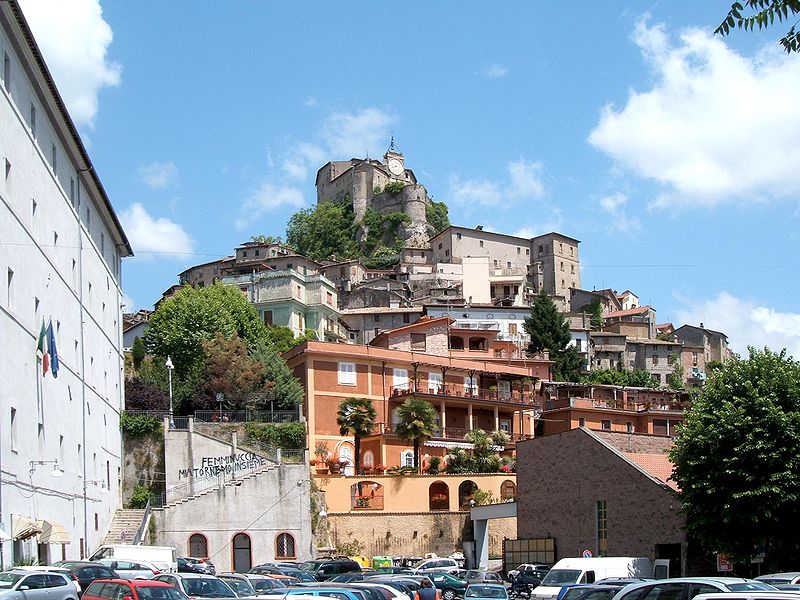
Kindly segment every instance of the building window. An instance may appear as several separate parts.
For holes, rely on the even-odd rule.
[[[544,253],[544,247],[543,245],[539,245],[538,248],[538,254],[541,255]]]
[[[462,239],[462,235],[460,232],[456,234],[457,239],[460,240]],[[441,246],[440,247],[441,249]]]
[[[435,394],[439,394],[443,389],[443,377],[441,373],[432,372],[428,374],[428,383],[429,393]]]
[[[398,390],[408,390],[408,370],[401,368],[393,368],[393,389]]]
[[[356,385],[356,372],[355,363],[349,362],[338,362],[338,383],[342,385]]]
[[[628,421],[630,422],[626,422],[626,432],[629,433],[633,433],[633,431],[634,431],[632,422]]]
[[[505,480],[501,485],[500,490],[500,494],[501,500],[506,501],[510,501],[515,499],[516,493],[516,484],[510,480]]]
[[[596,504],[597,530],[597,556],[607,556],[607,509],[605,500],[599,500]]]
[[[563,271],[564,271],[564,264],[562,260],[560,263],[560,270]]]
[[[516,323],[509,323],[508,326],[508,333],[514,335],[516,335],[518,331],[517,326],[519,325]]]
[[[478,389],[477,382],[475,378],[470,376],[464,376],[464,389],[466,395],[477,395]]]
[[[245,257],[247,257],[247,251],[243,251],[242,254],[243,259]]]
[[[402,317],[402,321],[404,324],[408,324],[410,321],[410,315],[407,313],[403,313]]]
[[[465,510],[469,510],[473,499],[474,493],[478,490],[478,486],[471,480],[465,480],[460,484],[458,489],[459,501],[459,509],[463,511]]]
[[[441,250],[443,248],[443,244],[440,242],[438,245],[438,249]]]
[[[411,343],[411,347],[412,351],[426,351],[426,339],[427,337],[425,333],[410,333]]]
[[[328,291],[326,291],[326,303],[330,306],[334,305],[333,304],[333,296],[332,292]]]
[[[448,249],[446,249],[444,255],[445,253],[445,257],[449,257],[450,255],[450,250]]]
[[[296,557],[294,537],[288,533],[280,533],[276,539],[276,552],[275,554],[276,558],[284,558],[282,559],[292,558],[292,559]]]
[[[479,245],[482,249],[484,246],[484,241],[482,240],[479,241]]]
[[[11,92],[11,84],[10,80],[11,74],[11,68],[10,59],[7,53],[4,52],[3,63],[3,72],[4,86],[6,90],[10,95]]]
[[[414,467],[414,454],[412,450],[406,450],[401,453],[401,465],[404,467]]]
[[[530,248],[526,248],[526,256],[529,256],[530,254]]]
[[[446,482],[440,481],[435,481],[429,487],[429,510],[449,510],[449,488]]]
[[[605,419],[604,418],[601,422],[601,428],[604,430],[611,430],[611,420]]]
[[[51,146],[51,166],[54,173],[57,172],[57,149],[55,144],[53,143]]]
[[[692,366],[698,366],[698,354],[697,352],[693,352],[692,355]]]
[[[17,417],[17,413],[16,409],[12,407],[10,410],[10,444],[12,452],[17,452]]]
[[[208,558],[208,543],[205,535],[195,533],[190,536],[188,548],[188,556],[196,558]]]
[[[35,138],[36,134],[36,109],[35,105],[31,102],[30,109],[30,123],[29,123],[32,136]]]
[[[351,510],[383,510],[384,506],[384,493],[383,486],[376,482],[370,481],[361,481],[351,485]]]
[[[375,323],[379,323],[381,320],[381,315],[379,314],[374,314],[373,316],[373,320]]]
[[[247,572],[252,568],[251,537],[245,533],[238,533],[233,538],[233,571],[242,573]]]
[[[652,364],[655,366],[659,364],[659,358],[657,355],[653,355],[652,360]]]
[[[263,313],[263,321],[265,326],[272,326],[273,324],[273,311],[271,310],[265,310]]]
[[[521,249],[522,248],[518,247],[515,249],[517,250],[517,254],[520,255],[521,253]]]
[[[362,462],[362,466],[366,469],[373,469],[375,465],[374,462],[374,453],[371,451],[367,451],[363,453]]]
[[[94,525],[95,531],[99,531],[99,515],[98,513],[94,513]]]

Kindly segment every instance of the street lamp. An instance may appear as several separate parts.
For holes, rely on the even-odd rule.
[[[173,430],[175,427],[173,409],[173,402],[172,379],[172,373],[174,366],[171,360],[171,357],[168,356],[165,365],[168,370],[169,400],[169,429]]]
[[[53,464],[54,466],[53,470],[51,474],[52,477],[59,478],[63,476],[64,472],[59,466],[58,459],[51,460],[30,460],[30,474],[32,475],[38,465]]]

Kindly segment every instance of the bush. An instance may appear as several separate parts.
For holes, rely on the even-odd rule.
[[[129,508],[136,509],[144,509],[148,501],[152,499],[152,493],[150,489],[137,483],[134,487],[132,495],[129,502]]]
[[[120,415],[120,428],[124,434],[132,438],[142,437],[154,434],[160,432],[162,427],[161,421],[156,417],[148,415],[131,415],[123,411]]]
[[[405,183],[398,181],[393,181],[386,184],[383,191],[387,193],[393,194],[397,194],[401,192],[406,185]]]
[[[271,423],[247,423],[245,426],[245,432],[246,436],[254,440],[262,446],[269,446],[286,449],[301,449],[305,448],[306,440],[306,431],[305,424],[301,422],[275,424]]]

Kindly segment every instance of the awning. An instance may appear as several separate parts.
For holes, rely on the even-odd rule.
[[[464,442],[433,441],[429,440],[424,442],[424,446],[435,448],[446,448],[473,449],[474,445],[470,443]]]
[[[41,531],[38,537],[38,543],[49,544],[70,544],[70,539],[67,530],[60,524],[56,522],[45,520],[41,520],[36,523],[40,527]]]
[[[34,520],[24,516],[15,514],[12,518],[12,536],[15,541],[25,540],[38,534],[41,533],[41,529]]]

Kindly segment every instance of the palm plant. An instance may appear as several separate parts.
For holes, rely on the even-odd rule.
[[[341,435],[353,435],[355,450],[354,456],[356,473],[361,474],[360,452],[361,448],[361,438],[370,435],[374,429],[377,416],[376,410],[371,400],[350,397],[340,402],[337,414],[337,422],[339,426]]]
[[[433,437],[433,431],[436,426],[437,414],[434,408],[429,402],[411,397],[406,400],[397,410],[399,421],[395,428],[396,433],[405,440],[413,443],[414,451],[414,464],[418,471],[420,467],[419,453],[420,445]]]

